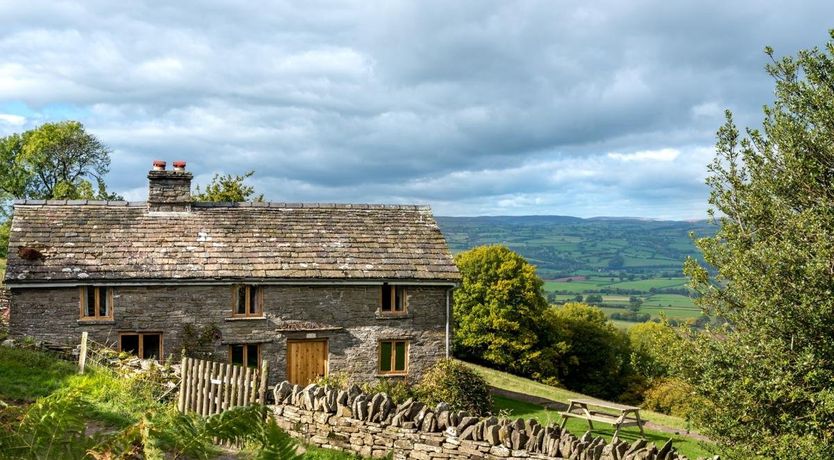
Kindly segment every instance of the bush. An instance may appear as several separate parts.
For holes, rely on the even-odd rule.
[[[361,387],[362,391],[368,394],[385,393],[397,404],[401,403],[415,396],[415,390],[407,379],[387,378],[378,378],[375,382],[362,384]]]
[[[482,377],[459,361],[451,359],[444,359],[437,363],[425,373],[417,387],[418,398],[423,402],[431,406],[444,402],[448,404],[455,410],[464,410],[477,415],[487,415],[491,410],[491,400],[488,383]]]
[[[350,383],[350,374],[343,372],[334,372],[329,374],[326,376],[320,377],[314,382],[319,386],[323,387],[328,386],[342,390],[347,390]]]
[[[647,409],[682,418],[688,419],[696,403],[697,397],[692,386],[678,379],[672,378],[664,378],[660,379],[656,379],[652,385],[643,393],[644,399],[643,407]]]

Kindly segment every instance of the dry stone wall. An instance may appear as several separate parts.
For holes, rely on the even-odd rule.
[[[356,385],[347,390],[312,384],[302,388],[285,381],[275,387],[273,413],[278,425],[294,436],[321,447],[353,451],[365,456],[380,457],[392,454],[395,459],[493,459],[516,458],[586,460],[659,460],[686,459],[674,450],[669,442],[660,447],[640,439],[632,444],[616,440],[610,443],[587,432],[579,438],[555,425],[542,426],[535,420],[511,420],[492,417],[476,417],[462,411],[455,411],[443,402],[432,408],[412,399],[396,405],[386,393],[364,394]]]

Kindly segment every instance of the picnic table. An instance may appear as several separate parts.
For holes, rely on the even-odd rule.
[[[564,428],[568,418],[577,418],[587,420],[590,428],[592,430],[594,421],[613,425],[615,428],[614,437],[616,437],[622,427],[635,426],[639,427],[641,437],[644,437],[642,424],[646,423],[641,420],[638,407],[617,404],[603,401],[591,400],[570,400],[568,410],[559,413],[562,417],[561,427]],[[608,412],[597,410],[593,410],[592,408],[606,409]],[[612,414],[611,411],[619,414]]]

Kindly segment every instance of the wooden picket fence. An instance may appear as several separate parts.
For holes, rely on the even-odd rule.
[[[267,361],[263,360],[260,370],[242,366],[184,357],[181,363],[182,367],[182,377],[179,396],[178,407],[181,412],[195,412],[202,416],[212,415],[233,407],[255,404],[265,404],[267,380]]]

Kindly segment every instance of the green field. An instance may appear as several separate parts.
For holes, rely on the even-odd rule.
[[[652,320],[663,318],[682,321],[693,320],[701,316],[701,312],[690,296],[677,293],[663,293],[664,289],[678,291],[686,288],[689,279],[681,277],[664,277],[626,281],[620,281],[620,277],[600,276],[588,276],[585,280],[578,279],[570,281],[545,281],[544,285],[545,291],[551,293],[548,298],[555,304],[574,301],[577,295],[581,295],[587,303],[587,295],[601,295],[602,304],[594,304],[605,312],[607,316],[626,313],[632,297],[639,298],[642,302],[638,313],[648,313]],[[618,327],[629,327],[638,323],[612,319]],[[600,292],[613,289],[628,290],[628,294],[613,294]]]
[[[489,385],[498,388],[567,404],[570,399],[595,399],[582,394],[544,384],[503,372],[470,363],[464,363],[486,379]],[[542,406],[512,399],[496,396],[494,399],[495,409],[513,417],[534,418],[542,422],[559,422],[561,418],[556,411],[548,410]],[[683,435],[646,430],[648,440],[662,443],[671,437],[675,447],[691,458],[706,457],[709,452],[708,445]],[[686,431],[688,423],[682,419],[641,409],[641,417],[646,420],[682,432]],[[567,428],[578,437],[587,430],[587,424],[578,420],[569,420]],[[610,439],[613,432],[610,426],[597,424],[593,433]],[[621,430],[621,438],[627,440],[635,439],[639,434],[634,427]]]
[[[548,280],[544,282],[544,290],[553,292],[564,291],[575,293],[594,292],[602,288],[617,289],[638,290],[647,293],[652,289],[677,288],[685,288],[688,282],[688,278],[680,277],[654,278],[629,281],[622,281],[616,277],[610,277],[606,276],[602,277],[589,276],[585,280],[559,281]]]
[[[562,216],[518,216],[448,217],[438,216],[436,220],[454,253],[487,244],[504,244],[536,265],[541,278],[552,279],[579,274],[597,274],[601,273],[650,275],[651,277],[680,275],[682,263],[687,256],[700,257],[689,236],[690,230],[701,236],[711,235],[716,229],[705,221],[688,222],[678,221],[658,221],[622,218],[599,218],[585,219]]]

